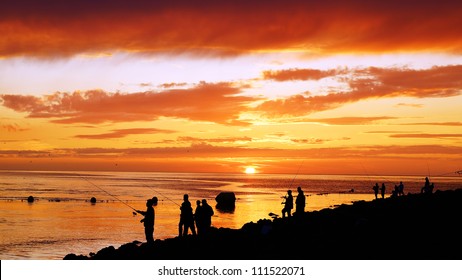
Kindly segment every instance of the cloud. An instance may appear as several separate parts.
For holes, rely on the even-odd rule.
[[[94,1],[88,0],[48,1],[44,4],[33,0],[18,0],[3,3],[0,12],[0,57],[17,56],[54,57],[75,55],[81,53],[104,53],[122,51],[144,53],[174,53],[187,52],[199,55],[232,55],[260,51],[270,51],[287,49],[326,53],[411,51],[412,50],[460,52],[462,48],[462,29],[453,27],[462,26],[462,4],[458,1],[419,2],[413,1],[372,1],[356,0],[345,2],[293,0],[281,1],[220,1],[204,0],[199,3],[183,0],[173,2],[144,0],[135,1],[109,0]]]
[[[6,124],[0,125],[0,128],[9,132],[19,132],[29,130],[26,128],[24,128],[15,123],[11,124]]]
[[[411,145],[407,146],[403,145],[385,146],[378,145],[341,147],[294,149],[258,148],[217,146],[204,143],[196,143],[186,147],[131,148],[81,148],[65,149],[43,150],[0,150],[0,157],[43,157],[48,158],[51,156],[90,158],[88,157],[103,158],[166,158],[251,158],[257,159],[274,158],[284,159],[293,158],[331,159],[352,158],[365,157],[363,158],[386,157],[399,157],[403,158],[427,155],[444,156],[450,158],[456,157],[462,153],[462,147],[457,146],[439,145]]]
[[[396,117],[380,116],[376,117],[346,117],[330,118],[308,119],[303,119],[304,122],[311,122],[327,124],[332,125],[364,125],[376,123],[378,121],[385,120],[396,119]]]
[[[373,98],[411,97],[418,98],[441,98],[457,96],[462,93],[462,65],[444,66],[434,67],[427,69],[417,70],[405,68],[383,68],[371,67],[363,69],[352,69],[350,79],[342,75],[342,80],[347,83],[350,89],[336,92],[332,92],[326,95],[313,95],[309,93],[294,95],[284,99],[271,100],[264,102],[255,108],[257,110],[268,116],[301,116],[316,112],[334,109],[343,105]]]
[[[12,109],[18,112],[28,113],[29,118],[47,118],[56,123],[70,124],[81,123],[96,124],[106,122],[150,121],[163,117],[180,118],[195,121],[201,121],[212,122],[229,125],[248,125],[239,119],[239,114],[247,109],[247,104],[258,99],[239,95],[242,89],[229,83],[219,83],[215,84],[201,83],[192,88],[186,89],[174,89],[157,92],[150,91],[128,94],[110,93],[99,90],[95,90],[83,92],[65,93],[59,92],[54,94],[41,97],[18,95],[0,95],[0,99],[5,107]]]
[[[319,80],[326,77],[334,76],[340,73],[340,71],[334,70],[329,70],[307,69],[288,69],[284,70],[279,70],[275,71],[271,70],[263,71],[263,78],[265,79],[279,81],[277,82],[300,80],[304,81],[309,80]]]
[[[173,133],[176,131],[170,130],[166,130],[151,128],[134,128],[130,129],[123,129],[113,130],[112,132],[99,134],[81,135],[79,135],[73,136],[77,138],[88,139],[101,139],[122,138],[131,135],[147,134],[168,133]]]
[[[213,138],[200,138],[184,136],[183,137],[179,137],[178,136],[177,141],[184,142],[205,143],[226,143],[245,142],[251,142],[253,138],[249,137],[233,137]]]
[[[423,104],[417,104],[403,103],[399,103],[395,105],[398,107],[407,107],[422,108],[423,106]]]
[[[413,126],[418,125],[422,125],[439,126],[462,126],[462,122],[424,122],[420,123],[405,123],[401,125],[411,125]]]
[[[436,139],[455,138],[462,138],[462,134],[454,134],[456,133],[451,134],[447,133],[448,134],[438,133],[432,133],[434,134],[426,133],[409,133],[405,134],[393,134],[388,137],[397,138],[417,138],[432,139]]]

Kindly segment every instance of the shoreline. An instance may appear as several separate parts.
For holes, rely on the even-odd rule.
[[[246,223],[241,229],[213,228],[208,236],[192,236],[168,238],[163,240],[157,239],[152,247],[139,241],[123,244],[117,249],[112,246],[105,247],[97,252],[86,255],[67,254],[63,260],[153,260],[157,259],[172,260],[205,260],[209,259],[238,260],[246,259],[287,260],[302,259],[311,260],[325,260],[346,259],[353,260],[376,259],[460,259],[460,251],[462,247],[460,220],[462,213],[462,188],[454,190],[438,191],[432,194],[412,194],[369,201],[356,201],[349,205],[342,205],[317,211],[306,212],[302,215],[289,218],[261,219],[257,222]]]

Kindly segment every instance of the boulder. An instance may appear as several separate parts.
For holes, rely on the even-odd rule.
[[[227,212],[233,212],[235,208],[235,204],[236,198],[234,192],[220,192],[215,199],[217,203],[216,208],[219,210]]]

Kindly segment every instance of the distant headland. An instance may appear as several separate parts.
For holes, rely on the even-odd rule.
[[[161,259],[166,260],[205,260],[209,259],[236,260],[258,259],[267,260],[334,260],[338,259],[355,260],[373,259],[377,260],[388,259],[410,259],[415,260],[428,259],[461,259],[462,240],[460,227],[462,214],[462,189],[439,191],[430,194],[412,194],[369,201],[358,201],[348,205],[341,205],[334,208],[308,212],[287,218],[262,219],[255,223],[247,223],[241,229],[213,228],[207,236],[194,236],[178,237],[155,241],[153,247],[137,240],[116,248],[109,246],[87,256],[71,254],[65,255],[64,260],[86,259],[91,260],[103,259],[108,260],[116,259],[123,260]]]

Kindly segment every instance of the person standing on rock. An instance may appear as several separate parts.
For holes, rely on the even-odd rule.
[[[291,212],[293,208],[293,200],[292,191],[290,190],[287,191],[287,196],[283,197],[285,198],[285,201],[281,203],[285,205],[284,206],[282,210],[282,216],[284,219],[287,213],[288,218],[289,217],[291,217]]]
[[[179,237],[183,236],[187,236],[189,228],[190,229],[192,233],[195,237],[196,233],[196,232],[194,224],[194,217],[193,210],[191,204],[189,200],[189,196],[188,194],[184,194],[183,199],[184,200],[180,207],[180,212],[179,233]]]
[[[202,199],[203,217],[203,234],[207,234],[209,231],[211,227],[212,221],[212,217],[214,214],[213,208],[209,205],[206,199]]]
[[[146,203],[146,207],[147,207],[146,211],[136,210],[136,212],[144,216],[144,218],[140,221],[144,224],[146,240],[149,245],[152,245],[154,242],[154,226],[155,214],[154,209],[153,207],[154,203],[153,199],[148,199]],[[157,204],[157,198],[155,198],[156,202]]]
[[[381,192],[381,196],[383,200],[385,196],[385,189],[386,191],[385,183],[382,183],[381,190],[380,188]]]
[[[303,214],[305,211],[306,200],[305,197],[304,193],[300,186],[297,188],[298,194],[295,201],[296,207],[296,209],[294,214],[299,215]]]
[[[378,199],[379,187],[378,183],[376,183],[373,187],[375,198],[376,199]]]

